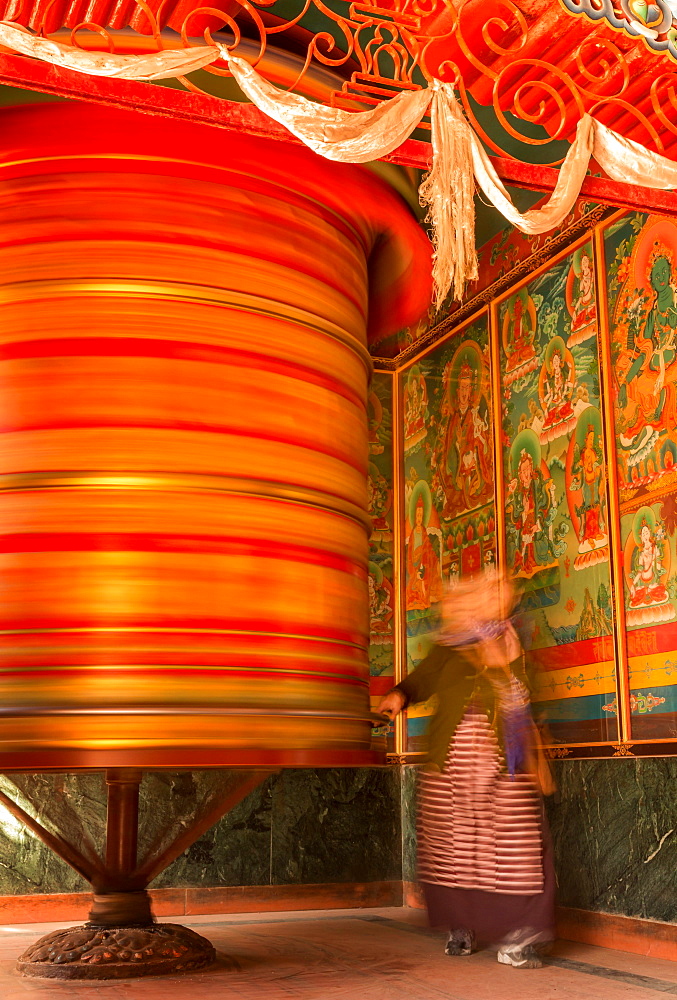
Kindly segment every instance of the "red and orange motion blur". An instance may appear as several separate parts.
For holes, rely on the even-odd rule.
[[[0,133],[1,381],[0,762],[5,767],[83,766],[122,763],[155,765],[365,763],[372,761],[367,681],[367,442],[368,330],[396,329],[416,320],[430,302],[430,245],[400,199],[364,168],[329,164],[302,147],[86,106],[54,105],[3,111]]]

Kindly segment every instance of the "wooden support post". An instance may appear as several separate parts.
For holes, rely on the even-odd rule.
[[[181,925],[155,923],[146,886],[209,828],[267,777],[273,771],[255,769],[239,775],[211,796],[188,827],[166,846],[164,833],[142,862],[138,864],[139,793],[143,772],[134,768],[108,768],[105,773],[107,789],[107,822],[104,860],[98,867],[84,858],[76,848],[46,830],[0,790],[0,802],[77,871],[91,882],[94,890],[88,925],[53,932],[40,939],[19,958],[18,968],[23,975],[39,978],[70,979],[110,979],[163,974],[203,968],[215,960],[215,949],[206,939]]]
[[[88,924],[97,927],[146,926],[154,923],[149,895],[145,890],[145,883],[140,883],[136,876],[139,814],[139,793],[142,776],[142,770],[127,768],[115,768],[106,770],[107,800],[107,818],[105,856],[105,865],[100,877],[93,882],[94,894]]]
[[[107,800],[107,824],[105,858],[106,868],[111,877],[121,883],[129,880],[137,866],[138,823],[139,815],[139,791],[142,778],[142,771],[128,768],[116,768],[106,770]]]

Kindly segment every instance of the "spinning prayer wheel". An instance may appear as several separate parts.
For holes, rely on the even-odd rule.
[[[1,768],[337,764],[373,764],[368,696],[367,497],[367,392],[370,373],[368,335],[395,331],[418,319],[430,298],[430,245],[403,202],[368,169],[328,163],[301,146],[86,106],[59,104],[3,110],[0,136],[1,384],[0,764]]]

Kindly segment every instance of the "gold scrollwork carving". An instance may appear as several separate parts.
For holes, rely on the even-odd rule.
[[[677,21],[661,34],[652,22],[629,34],[628,19],[641,20],[641,10],[618,0],[605,0],[613,16],[590,13],[589,0],[560,0],[560,4],[489,0],[479,20],[465,4],[452,5],[448,0],[400,0],[392,10],[376,0],[339,0],[331,5],[320,0],[300,0],[282,15],[276,0],[240,0],[220,6],[161,5],[156,9],[146,0],[131,0],[122,25],[113,0],[104,0],[98,22],[89,20],[70,26],[70,45],[86,49],[146,52],[180,44],[186,47],[219,41],[277,84],[330,105],[358,109],[375,104],[401,90],[418,89],[436,77],[454,83],[472,126],[493,151],[505,155],[505,140],[546,147],[553,139],[571,140],[582,114],[593,114],[629,138],[637,139],[660,151],[677,141],[675,63],[677,51]],[[60,28],[60,9],[49,3],[38,29],[47,34]],[[226,61],[219,60],[200,71],[199,83],[230,75]],[[491,107],[503,130],[503,137],[483,127],[484,113],[477,106]],[[652,67],[646,70],[647,85],[638,100],[637,66],[649,58]],[[194,79],[178,78],[186,89],[206,94]],[[668,0],[656,0],[665,25],[670,14]],[[557,44],[571,26],[571,47]],[[18,10],[16,26],[27,27],[26,16]],[[520,122],[540,126],[542,131],[520,128]],[[118,36],[120,26],[126,29],[124,44]]]

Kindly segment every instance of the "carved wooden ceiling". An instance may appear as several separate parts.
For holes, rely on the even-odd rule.
[[[469,118],[490,149],[504,156],[510,139],[549,150],[540,161],[559,163],[563,149],[551,140],[570,140],[581,115],[587,111],[616,131],[677,159],[677,0],[518,0],[264,0],[213,0],[213,5],[202,5],[200,0],[0,0],[0,18],[77,46],[130,52],[202,43],[216,34],[275,82],[331,104],[358,109],[403,89],[418,88],[435,76],[455,81]],[[193,92],[218,94],[228,71],[224,63],[216,63],[181,84]]]

